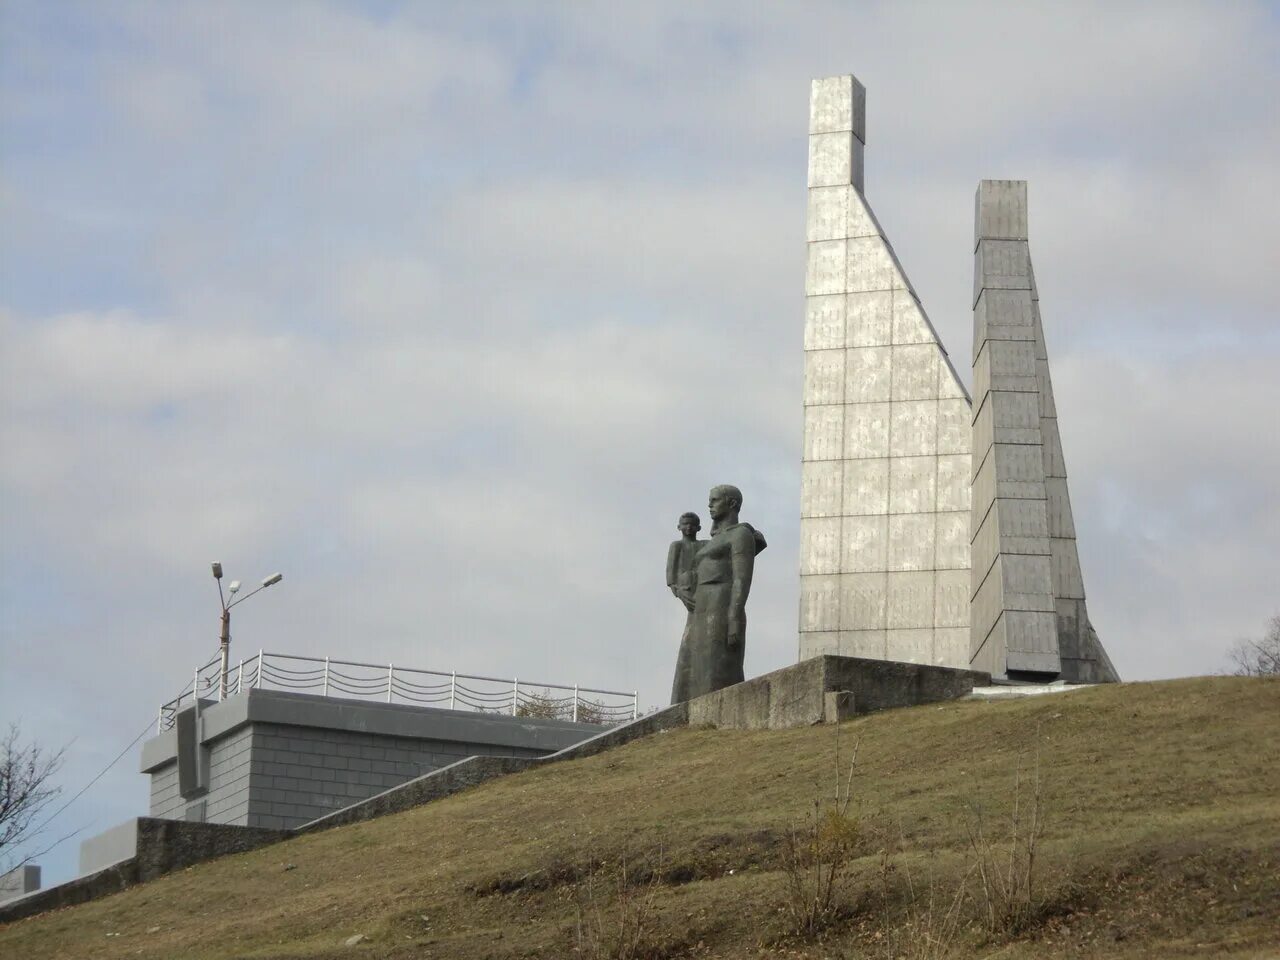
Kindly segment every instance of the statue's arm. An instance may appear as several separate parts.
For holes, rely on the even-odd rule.
[[[752,583],[756,545],[754,535],[745,529],[741,529],[733,536],[730,547],[731,577],[728,628],[728,642],[730,647],[737,647],[743,642],[745,634],[745,607]]]

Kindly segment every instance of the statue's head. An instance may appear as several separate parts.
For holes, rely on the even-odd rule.
[[[679,517],[678,524],[678,529],[685,537],[694,537],[701,528],[700,520],[697,514],[692,512],[686,512]]]
[[[734,485],[719,485],[712,488],[709,494],[708,508],[712,521],[717,521],[736,513],[740,510],[743,501],[742,492]]]

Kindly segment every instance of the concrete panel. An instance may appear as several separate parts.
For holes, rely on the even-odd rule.
[[[819,575],[815,576],[800,576],[800,623],[802,631],[810,632],[833,631],[839,629],[840,607],[840,580],[838,575]]]
[[[1026,181],[1006,180],[983,180],[975,193],[975,229],[974,242],[975,248],[983,237],[1008,240],[1028,240],[1028,225]]]
[[[892,339],[892,311],[894,292],[887,290],[852,293],[847,294],[847,347],[888,346]]]
[[[5,873],[0,875],[0,903],[4,903],[40,889],[41,883],[41,869],[38,865],[24,864],[11,869]],[[0,922],[4,922],[4,918],[0,918]]]
[[[883,232],[870,209],[861,194],[862,186],[861,181],[855,177],[854,183],[855,189],[850,193],[848,212],[848,238],[873,237],[883,237]]]
[[[851,131],[865,143],[865,89],[855,77],[845,75],[814,79],[811,84],[809,130],[810,134],[844,131]]]
[[[843,479],[844,483],[842,513],[847,516],[880,515],[887,514],[889,510],[889,460],[884,458],[844,461]]]
[[[878,237],[850,238],[847,242],[847,279],[849,292],[888,290],[904,286],[906,282],[899,279],[896,268],[885,241]]]
[[[970,572],[965,569],[935,571],[935,594],[934,627],[942,627],[969,628],[970,581]]]
[[[840,570],[845,573],[860,573],[885,570],[888,562],[890,517],[882,515],[844,517],[841,529],[841,549]]]
[[[804,398],[806,404],[838,404],[844,401],[845,358],[846,351],[841,349],[805,351],[804,384]]]
[[[984,240],[979,241],[976,253],[974,297],[975,304],[983,290],[1032,290],[1032,282],[1028,246],[1024,241]]]
[[[937,339],[926,320],[918,301],[910,290],[900,289],[894,291],[893,302],[893,344],[898,345],[925,344],[937,345]]]
[[[951,628],[936,628],[934,632],[934,664],[952,667],[967,667],[970,659],[970,630],[967,625],[963,627]]]
[[[138,819],[132,819],[115,827],[81,842],[79,852],[78,876],[90,874],[135,856],[137,851],[138,829]]]
[[[935,512],[936,507],[937,457],[899,457],[890,460],[890,491],[888,512],[896,514]]]
[[[1076,535],[1069,497],[1067,492],[1066,479],[1062,477],[1049,477],[1044,481],[1049,533],[1050,537],[1066,537],[1074,539]]]
[[[841,515],[841,504],[844,481],[844,461],[808,461],[802,464],[802,517],[832,517]]]
[[[846,298],[844,294],[822,296],[811,296],[806,298],[806,314],[804,346],[806,350],[835,349],[845,346]]]
[[[1048,555],[1049,551],[1048,544],[1048,524],[1045,500],[1015,499],[1002,499],[997,501],[995,509],[998,514],[999,532],[1002,542],[1004,552]],[[1033,545],[1026,546],[1016,543],[1022,540],[1036,541]],[[1013,549],[1010,544],[1017,545],[1020,549]]]
[[[888,598],[886,623],[889,630],[901,629],[932,628],[934,619],[935,585],[935,573],[931,570],[904,572],[890,572],[887,576],[887,588]]]
[[[840,654],[839,633],[834,631],[802,633],[800,639],[800,660],[804,660],[814,657],[829,655],[836,655]]]
[[[937,368],[940,352],[934,343],[922,343],[910,345],[896,345],[892,347],[892,401],[937,399]]]
[[[985,290],[978,300],[974,312],[974,356],[978,354],[982,344],[988,339],[1035,341],[1034,317],[1031,300],[1024,291]]]
[[[934,629],[904,629],[887,631],[886,644],[886,660],[905,663],[930,664],[933,659],[933,649]]]
[[[883,573],[855,573],[841,575],[840,623],[842,632],[850,630],[884,630],[886,623],[887,597],[887,575]]]
[[[809,187],[848,185],[853,182],[855,147],[855,139],[850,132],[833,132],[809,135]],[[861,149],[856,152],[860,160]]]
[[[804,445],[804,461],[826,460],[838,460],[842,458],[843,450],[845,407],[841,405],[809,406],[805,408]]]
[[[937,489],[937,511],[969,511],[971,504],[970,468],[970,455],[964,454],[940,455],[937,459],[938,466]]]
[[[937,453],[937,401],[905,401],[892,404],[889,443],[889,453],[893,457],[931,455]]]
[[[968,402],[963,399],[939,400],[938,407],[937,448],[939,454],[967,454],[970,448],[971,438],[970,408]]]
[[[887,659],[886,629],[864,630],[842,631],[839,635],[839,652],[841,656],[881,660]]]
[[[1042,460],[1045,477],[1066,478],[1065,462],[1063,457],[1057,419],[1043,418],[1039,423],[1042,440]]]
[[[964,572],[967,584],[970,561],[970,533],[971,515],[967,509],[953,512],[937,512],[936,517],[936,553],[934,567],[940,570],[955,570]]]
[[[1011,671],[1031,671],[1055,674],[1061,671],[1057,649],[1056,613],[1050,612],[1009,610],[1004,613],[1005,644],[1007,651],[1007,669]]]
[[[943,399],[963,399],[970,405],[970,400],[961,381],[948,356],[944,352],[939,364],[939,381],[938,396]]]
[[[844,459],[884,458],[889,455],[890,417],[891,403],[861,403],[844,406]],[[806,459],[817,459],[810,457],[806,454]]]
[[[845,367],[846,373],[844,388],[845,403],[857,403],[881,402],[891,400],[893,347],[863,347],[848,349]]]
[[[1051,557],[1046,555],[1027,555],[1003,553],[1000,564],[1006,609],[1053,610],[1052,589],[1052,566]]]
[[[1056,407],[1051,382],[1048,363],[1047,359],[1037,359],[1036,364],[1040,395],[1042,417],[1053,418],[1057,417]]]
[[[1040,381],[1036,371],[1036,363],[1034,345],[1031,341],[988,339],[983,344],[974,364],[974,383],[985,383],[993,391],[1036,392],[1040,389]]]
[[[916,571],[933,569],[936,538],[936,513],[891,515],[888,519],[889,541],[888,566],[889,571]],[[931,622],[923,625],[932,626]]]
[[[811,242],[844,239],[848,237],[849,207],[849,195],[853,190],[852,186],[846,184],[841,186],[813,187],[808,191],[807,240]]]
[[[801,574],[832,574],[840,572],[840,539],[841,517],[831,518],[805,518],[801,520],[800,538],[801,542]]]
[[[1069,599],[1084,600],[1084,588],[1079,563],[1077,546],[1075,538],[1066,539],[1051,538],[1052,580],[1053,594],[1058,600]]]
[[[846,289],[846,261],[848,241],[843,240],[808,243],[808,252],[806,282],[806,293],[810,296],[817,296],[844,293]]]

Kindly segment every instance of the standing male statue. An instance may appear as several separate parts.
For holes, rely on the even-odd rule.
[[[751,587],[755,556],[767,546],[764,537],[749,524],[738,521],[743,498],[739,488],[721,484],[710,491],[708,506],[713,523],[710,540],[700,543],[694,556],[692,607],[677,663],[671,702],[678,703],[743,681],[746,622],[745,606]]]

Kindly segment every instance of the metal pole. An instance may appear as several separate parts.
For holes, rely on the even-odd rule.
[[[518,684],[518,677],[513,682],[513,693],[512,716],[515,716],[517,712],[518,696],[519,687]]]
[[[192,689],[193,704],[198,705],[199,695],[199,668],[196,668],[193,672],[193,691]]]
[[[638,691],[633,691],[633,715],[632,719],[635,720],[638,715]]]
[[[157,723],[157,735],[163,732],[163,717],[164,709],[162,705],[158,712]]]
[[[450,699],[449,706],[450,709],[455,709],[456,681],[456,671],[451,671]]]
[[[226,698],[228,681],[230,634],[230,609],[224,606],[221,616],[220,643],[220,674],[218,700],[221,701]]]
[[[329,685],[329,658],[327,655],[324,660],[324,674],[323,679],[324,683],[323,688],[323,695],[327,697]]]
[[[261,688],[262,683],[263,665],[263,651],[260,649],[257,659],[258,659],[257,671],[255,677],[255,686]]]
[[[236,692],[238,696],[241,693],[243,684],[243,678],[244,662],[242,658],[238,663],[237,682],[237,687]]]
[[[577,723],[578,720],[579,698],[578,690],[578,686],[575,682],[574,689],[574,699],[572,715],[572,720]]]
[[[387,695],[386,699],[388,703],[392,702],[392,694],[394,675],[394,664],[389,664],[388,680]]]

